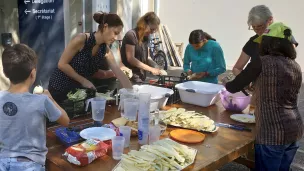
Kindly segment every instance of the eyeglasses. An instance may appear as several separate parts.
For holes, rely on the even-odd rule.
[[[249,26],[248,30],[259,30],[267,26],[265,25],[267,24],[259,24],[261,25],[254,26],[250,25],[252,26]]]

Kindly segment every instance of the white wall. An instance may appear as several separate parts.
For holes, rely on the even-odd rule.
[[[116,12],[121,18],[124,24],[124,29],[123,27],[122,35],[123,35],[128,31],[132,29],[132,14],[133,4],[133,0],[117,0],[117,12]]]
[[[213,1],[207,0],[160,0],[160,8],[159,15],[162,23],[168,26],[169,28],[174,42],[184,42],[186,46],[188,43],[188,37],[191,31],[195,29],[202,29],[210,34],[217,39],[217,40],[221,45],[224,51],[227,65],[227,68],[232,68],[240,54],[242,48],[249,38],[254,35],[253,31],[248,30],[247,19],[249,11],[253,6],[263,4],[269,6],[274,16],[275,21],[282,21],[293,29],[294,36],[299,43],[299,47],[297,48],[298,54],[298,62],[301,66],[304,73],[304,23],[300,16],[304,16],[304,0],[256,0],[252,1],[244,0],[217,0]]]
[[[110,0],[92,0],[92,12],[91,16],[88,16],[92,19],[93,14],[98,11],[102,11],[108,13],[110,12]],[[92,25],[93,31],[96,31],[98,29],[98,25],[93,19],[92,21]]]
[[[17,0],[9,0],[11,1],[0,0],[0,34],[3,33],[12,33],[13,44],[19,43],[19,30],[18,11],[18,5]],[[3,72],[2,63],[2,54],[4,49],[3,48],[2,44],[0,42],[0,90],[4,90],[8,88],[9,84],[9,81],[5,76]]]
[[[79,33],[83,32],[83,26],[78,24],[84,20],[82,18],[83,14],[83,10],[82,1],[80,0],[65,0],[64,3],[64,18],[65,36],[65,45],[67,45],[71,39]],[[86,23],[81,23],[84,24]]]

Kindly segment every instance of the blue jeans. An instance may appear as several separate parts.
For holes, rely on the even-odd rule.
[[[17,158],[0,158],[0,171],[45,171],[45,167],[42,165],[33,161],[28,160],[24,160]]]
[[[299,147],[298,143],[296,142],[286,145],[269,145],[255,144],[255,170],[258,171],[289,171],[290,166],[293,160],[297,150]]]

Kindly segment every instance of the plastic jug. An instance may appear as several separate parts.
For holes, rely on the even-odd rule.
[[[128,99],[130,98],[134,99],[138,99],[138,94],[136,89],[121,89],[120,91],[119,89],[120,98],[119,107],[118,105],[118,110],[122,111],[121,112],[121,115],[123,118],[124,114],[124,99]]]
[[[103,121],[104,117],[106,103],[106,99],[101,97],[97,97],[89,99],[86,102],[86,111],[88,110],[89,104],[90,103],[91,103],[92,113],[92,117],[94,121]]]

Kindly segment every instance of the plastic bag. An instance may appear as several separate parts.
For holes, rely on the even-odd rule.
[[[78,144],[76,144],[67,148],[65,153],[64,154],[69,162],[76,165],[83,166],[87,165],[94,161],[96,159],[105,155],[106,155],[107,151],[111,149],[111,141],[105,141],[105,142],[93,139],[90,139]]]

